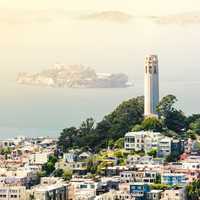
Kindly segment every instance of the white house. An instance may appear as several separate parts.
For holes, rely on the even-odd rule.
[[[126,150],[143,151],[148,152],[153,148],[157,148],[158,144],[159,141],[164,137],[161,133],[149,131],[141,131],[139,132],[129,132],[125,134],[125,142],[124,146]]]

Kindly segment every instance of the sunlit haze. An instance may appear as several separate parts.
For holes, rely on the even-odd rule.
[[[0,45],[1,58],[0,63],[0,104],[4,112],[0,117],[2,127],[21,128],[47,128],[49,123],[52,129],[64,128],[65,124],[77,124],[83,119],[92,115],[98,120],[124,99],[137,95],[143,95],[143,73],[144,57],[149,54],[157,54],[159,59],[161,94],[175,93],[180,100],[180,105],[185,107],[185,113],[196,112],[195,104],[199,100],[195,97],[196,91],[200,84],[199,77],[200,70],[199,66],[200,60],[199,52],[200,42],[199,38],[200,26],[200,0],[154,0],[150,1],[144,0],[61,0],[57,1],[53,0],[0,0],[0,26],[1,30]],[[82,91],[53,90],[48,88],[25,87],[16,85],[15,81],[19,72],[37,72],[50,67],[56,63],[71,64],[79,64],[91,67],[98,72],[118,73],[122,72],[128,75],[130,80],[135,82],[135,87],[120,91],[121,97],[115,90],[116,100],[111,99],[112,95],[108,92],[98,91],[94,92],[88,90],[86,93]],[[85,105],[78,107],[70,117],[71,110],[74,102],[79,103],[78,98]],[[95,105],[98,105],[108,97],[103,109],[95,110]],[[32,107],[43,112],[41,113],[30,112]],[[54,92],[59,96],[55,101],[51,99]],[[190,97],[185,96],[185,88],[191,93]],[[61,97],[64,92],[66,98]],[[62,109],[66,111],[61,114]],[[60,117],[59,122],[55,122]]]

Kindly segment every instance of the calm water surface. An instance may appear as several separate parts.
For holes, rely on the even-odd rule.
[[[4,86],[1,87],[0,106],[0,139],[13,137],[18,135],[33,136],[49,135],[50,136],[57,136],[63,128],[74,125],[74,126],[78,126],[82,121],[88,117],[92,117],[97,121],[101,120],[103,116],[110,112],[120,103],[124,100],[141,95],[143,95],[143,81],[135,81],[134,87],[118,89],[90,89],[46,88],[27,86],[18,85],[13,82],[4,82],[7,86],[7,91],[3,90]],[[161,97],[168,94],[173,94],[177,96],[179,100],[178,106],[184,110],[186,114],[196,113],[200,112],[199,102],[200,96],[200,82],[160,82]]]

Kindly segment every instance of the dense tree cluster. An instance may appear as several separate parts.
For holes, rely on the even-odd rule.
[[[180,137],[185,136],[190,138],[195,139],[197,134],[200,134],[200,115],[197,114],[187,117],[182,110],[177,109],[176,106],[177,98],[172,95],[168,95],[163,98],[160,102],[157,108],[158,117],[154,117],[144,118],[143,114],[144,112],[144,98],[142,97],[133,98],[120,104],[113,112],[103,118],[103,120],[96,124],[92,118],[90,118],[83,122],[82,123],[79,128],[71,127],[64,129],[60,135],[58,143],[58,149],[64,152],[71,148],[77,148],[90,149],[94,151],[97,151],[103,148],[111,147],[115,147],[119,148],[123,146],[123,138],[125,133],[129,131],[151,130],[153,131],[162,132],[168,136],[173,136]]]
[[[126,132],[131,130],[133,126],[141,123],[143,119],[144,101],[144,97],[137,97],[124,102],[117,107],[113,112],[103,118],[103,120],[96,124],[92,118],[88,119],[84,122],[83,122],[79,128],[72,127],[64,129],[59,137],[58,146],[64,152],[68,150],[66,149],[80,147],[97,151],[98,150],[107,147],[110,140],[116,141],[124,136]],[[122,141],[119,140],[115,145],[119,146],[122,145]]]

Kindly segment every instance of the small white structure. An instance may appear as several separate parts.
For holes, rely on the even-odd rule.
[[[147,116],[157,115],[156,114],[156,108],[159,102],[159,76],[158,61],[158,57],[155,55],[150,55],[145,58],[145,69],[144,84],[145,102],[145,111],[144,115]]]

